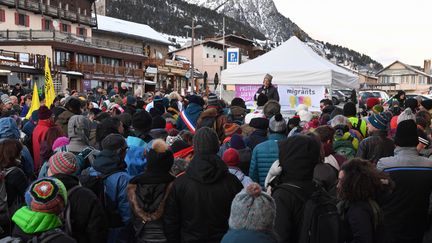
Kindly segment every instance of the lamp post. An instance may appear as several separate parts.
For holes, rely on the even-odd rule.
[[[196,25],[195,27],[194,19],[192,19],[192,26],[186,25],[185,24],[184,28],[189,29],[191,29],[192,32],[191,37],[192,38],[191,43],[191,80],[194,81],[194,75],[195,77],[194,68],[194,45],[195,33],[195,29],[202,28],[202,26],[200,25]]]

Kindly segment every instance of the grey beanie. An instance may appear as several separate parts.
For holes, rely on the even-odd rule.
[[[397,124],[401,123],[402,121],[411,120],[416,121],[416,117],[413,113],[411,109],[412,108],[407,108],[398,116],[397,120]]]
[[[229,227],[232,229],[244,229],[256,231],[271,232],[273,229],[276,212],[276,206],[273,198],[269,195],[261,191],[261,187],[256,183],[252,183],[235,196],[231,206],[231,211],[229,221]]]
[[[193,142],[194,152],[196,154],[216,154],[219,150],[220,146],[219,142],[218,137],[215,131],[210,128],[206,127],[201,127],[203,128],[198,129],[195,134],[193,138]]]
[[[287,126],[286,122],[282,116],[281,114],[277,114],[271,118],[269,122],[269,128],[270,132],[275,133],[284,133],[286,130]]]
[[[281,107],[281,105],[275,100],[269,100],[264,106],[263,111],[264,115],[269,119],[275,115],[279,113],[280,113]]]

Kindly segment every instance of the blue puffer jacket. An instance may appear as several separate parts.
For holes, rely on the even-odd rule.
[[[194,103],[190,103],[187,107],[185,111],[186,115],[190,120],[194,126],[195,128],[198,119],[203,110],[203,108],[199,105]],[[176,124],[176,129],[180,131],[183,130],[188,130],[188,128],[185,124],[180,116],[178,117]]]
[[[115,202],[115,206],[119,214],[121,215],[123,223],[126,225],[129,223],[132,217],[132,213],[130,207],[127,196],[127,186],[131,178],[125,170],[126,166],[125,162],[115,153],[107,150],[103,150],[97,155],[92,167],[90,169],[90,176],[97,176],[103,174],[108,174],[117,171],[119,171],[106,178],[104,182],[106,190],[105,191],[107,197],[113,202]]]
[[[275,161],[279,159],[279,155],[278,142],[283,139],[286,139],[286,135],[273,133],[269,135],[268,140],[256,146],[252,153],[252,157],[250,166],[249,175],[252,180],[258,183],[264,188],[265,179],[268,173],[270,168]]]
[[[222,243],[249,243],[253,242],[266,243],[276,243],[277,241],[275,237],[275,236],[270,233],[241,229],[238,230],[230,229],[224,236],[221,242]]]

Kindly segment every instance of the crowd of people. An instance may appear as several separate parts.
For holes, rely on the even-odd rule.
[[[432,102],[406,98],[402,91],[386,110],[377,98],[369,98],[365,112],[359,113],[355,103],[349,102],[341,108],[333,105],[331,100],[322,99],[320,113],[313,113],[304,105],[299,105],[294,116],[288,119],[282,115],[277,91],[271,83],[272,75],[266,75],[263,86],[256,94],[256,107],[250,111],[241,98],[234,98],[229,104],[213,94],[180,96],[177,92],[133,93],[122,87],[105,92],[101,87],[83,96],[74,91],[64,96],[58,96],[51,107],[46,107],[41,96],[41,107],[32,113],[30,119],[23,119],[29,109],[32,97],[19,92],[15,86],[12,96],[1,94],[0,143],[0,242],[202,242],[263,242],[302,242],[409,243],[430,242],[432,177],[431,134]]]

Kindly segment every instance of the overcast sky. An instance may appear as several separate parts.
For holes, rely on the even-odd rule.
[[[432,1],[428,0],[395,1],[389,0],[363,0],[359,1],[347,0],[274,0],[279,12],[289,18],[313,38],[334,44],[338,44],[368,55],[380,62],[385,66],[396,60],[399,60],[408,64],[423,66],[423,59],[432,59]]]

